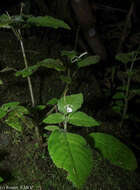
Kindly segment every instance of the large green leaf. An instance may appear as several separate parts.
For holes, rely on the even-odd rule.
[[[40,27],[50,27],[55,29],[60,28],[70,29],[70,27],[63,21],[59,19],[54,18],[50,16],[40,16],[36,17],[32,16],[31,17],[27,19],[27,22],[30,24]]]
[[[67,179],[71,181],[78,188],[80,188],[85,184],[86,180],[90,174],[93,166],[92,152],[88,145],[87,144],[84,138],[79,135],[74,134],[70,133],[66,133],[62,131],[55,130],[50,136],[48,140],[48,147],[49,153],[53,161],[58,168],[62,168],[68,172],[68,176]]]
[[[100,57],[98,56],[88,56],[88,57],[82,60],[83,61],[78,61],[78,66],[79,68],[88,66],[94,64],[98,63],[100,61]]]
[[[135,157],[133,153],[126,145],[121,142],[116,138],[110,135],[102,133],[92,133],[88,136],[91,137],[93,139],[95,148],[99,150],[104,157],[104,158],[108,159],[111,163],[122,168],[129,170],[135,170],[137,167],[137,162]]]
[[[0,16],[0,28],[11,28],[11,26],[14,27],[28,27],[33,25],[39,27],[50,27],[55,29],[60,28],[70,29],[70,27],[63,21],[59,19],[54,18],[50,16],[40,16],[36,17],[29,15],[17,15],[9,17],[7,14],[4,14]]]
[[[51,124],[55,124],[63,122],[65,119],[64,115],[60,113],[55,113],[51,114],[43,120],[44,123]]]
[[[44,67],[54,69],[58,71],[64,71],[65,69],[62,62],[58,59],[46,58],[48,59],[45,59],[37,63],[36,65],[30,66],[29,67],[22,70],[16,72],[16,76],[18,77],[18,76],[22,75],[23,78],[27,77],[34,73],[39,67]]]
[[[63,113],[66,114],[74,112],[78,110],[81,106],[83,102],[83,96],[80,92],[79,94],[74,94],[69,96],[65,96],[63,97],[59,100],[58,101],[58,110]]]
[[[101,124],[98,122],[93,118],[82,112],[76,112],[71,114],[70,115],[69,120],[68,122],[73,125],[84,127],[89,127],[98,126]]]

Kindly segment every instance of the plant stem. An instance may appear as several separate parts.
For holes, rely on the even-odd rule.
[[[23,43],[20,29],[17,30],[13,27],[11,27],[12,30],[16,37],[20,42],[20,44],[24,60],[25,68],[28,68],[28,64],[27,59],[25,52],[24,46]],[[35,105],[35,103],[33,91],[31,80],[31,79],[29,76],[27,77],[29,89],[31,98],[32,106],[33,108]],[[7,16],[8,16],[10,20],[11,18],[8,12],[7,11]],[[21,10],[22,12],[22,7]]]
[[[124,107],[122,115],[122,118],[120,123],[120,127],[124,126],[123,125],[124,119],[125,119],[128,107],[129,96],[129,92],[131,79],[131,75],[128,75],[126,87],[125,97],[124,102]],[[135,54],[135,57],[133,59],[129,70],[128,73],[132,73],[134,64],[135,62],[137,54],[136,56]]]
[[[64,127],[64,131],[67,132],[67,122],[68,118],[67,117],[69,116],[65,116]]]
[[[29,89],[31,98],[32,106],[33,107],[35,107],[35,101],[33,91],[31,80],[30,76],[27,77]],[[23,42],[21,37],[19,39],[22,52],[24,60],[25,68],[28,68],[28,64],[27,59],[25,52],[25,51],[24,47]],[[21,36],[21,33],[19,28],[18,32],[20,35]]]

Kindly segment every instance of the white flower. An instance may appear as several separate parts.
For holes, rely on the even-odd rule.
[[[70,113],[74,110],[72,108],[73,106],[69,104],[65,106],[65,108],[67,112],[68,113]]]

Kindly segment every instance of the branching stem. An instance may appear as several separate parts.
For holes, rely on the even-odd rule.
[[[122,115],[122,118],[120,123],[120,127],[124,126],[123,125],[124,120],[126,116],[128,107],[129,95],[130,86],[131,78],[132,77],[131,74],[132,73],[134,64],[136,60],[137,55],[135,55],[132,61],[130,68],[128,72],[128,76],[126,85],[126,89],[124,103],[124,107]]]

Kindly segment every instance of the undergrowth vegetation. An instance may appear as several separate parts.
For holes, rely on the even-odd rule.
[[[75,75],[77,74],[79,69],[90,65],[97,64],[100,60],[100,56],[88,56],[87,51],[79,55],[76,51],[62,51],[60,55],[68,58],[68,64],[59,59],[47,58],[36,63],[35,65],[29,66],[24,47],[21,30],[24,28],[33,26],[40,27],[51,27],[55,29],[61,27],[67,29],[71,29],[68,25],[62,21],[49,16],[40,16],[36,17],[29,15],[19,14],[21,15],[11,16],[7,13],[0,16],[0,27],[10,29],[13,31],[20,44],[25,65],[24,69],[15,72],[15,78],[20,76],[27,79],[31,98],[32,108],[28,109],[26,106],[20,105],[20,102],[10,102],[3,104],[0,108],[0,120],[17,131],[22,136],[26,128],[30,130],[34,133],[33,136],[38,140],[36,145],[39,149],[44,146],[44,144],[48,146],[48,152],[54,164],[59,168],[61,168],[67,171],[67,179],[71,181],[76,188],[83,188],[83,187],[91,173],[94,164],[93,159],[93,149],[97,151],[105,158],[109,160],[112,164],[127,170],[134,171],[137,167],[137,161],[133,152],[123,143],[118,139],[111,135],[98,132],[90,132],[86,138],[78,134],[70,132],[70,129],[76,127],[89,128],[98,126],[100,127],[101,122],[94,119],[94,118],[79,110],[84,102],[82,93],[70,94],[69,96],[69,88]],[[60,80],[66,85],[60,98],[52,97],[52,99],[44,105],[35,105],[34,94],[34,89],[32,88],[31,75],[37,71],[41,67],[48,69],[54,69],[60,73]],[[116,56],[117,60],[121,61],[126,69],[126,77],[124,83],[116,89],[119,90],[113,95],[114,102],[113,109],[121,114],[122,118],[120,124],[121,128],[122,127],[124,120],[130,116],[127,114],[128,102],[133,93],[139,94],[140,89],[131,89],[130,86],[131,78],[134,73],[134,64],[139,58],[139,50],[128,53],[120,54]],[[36,123],[31,116],[36,110],[41,111],[45,110],[48,105],[52,106],[40,123]],[[47,132],[40,134],[39,129],[42,124],[45,125],[43,129],[51,132],[48,138]],[[6,73],[10,68],[6,68],[1,71]],[[0,178],[0,182],[2,182],[3,178]],[[2,85],[4,81],[0,81]],[[43,152],[43,158],[45,155]]]

